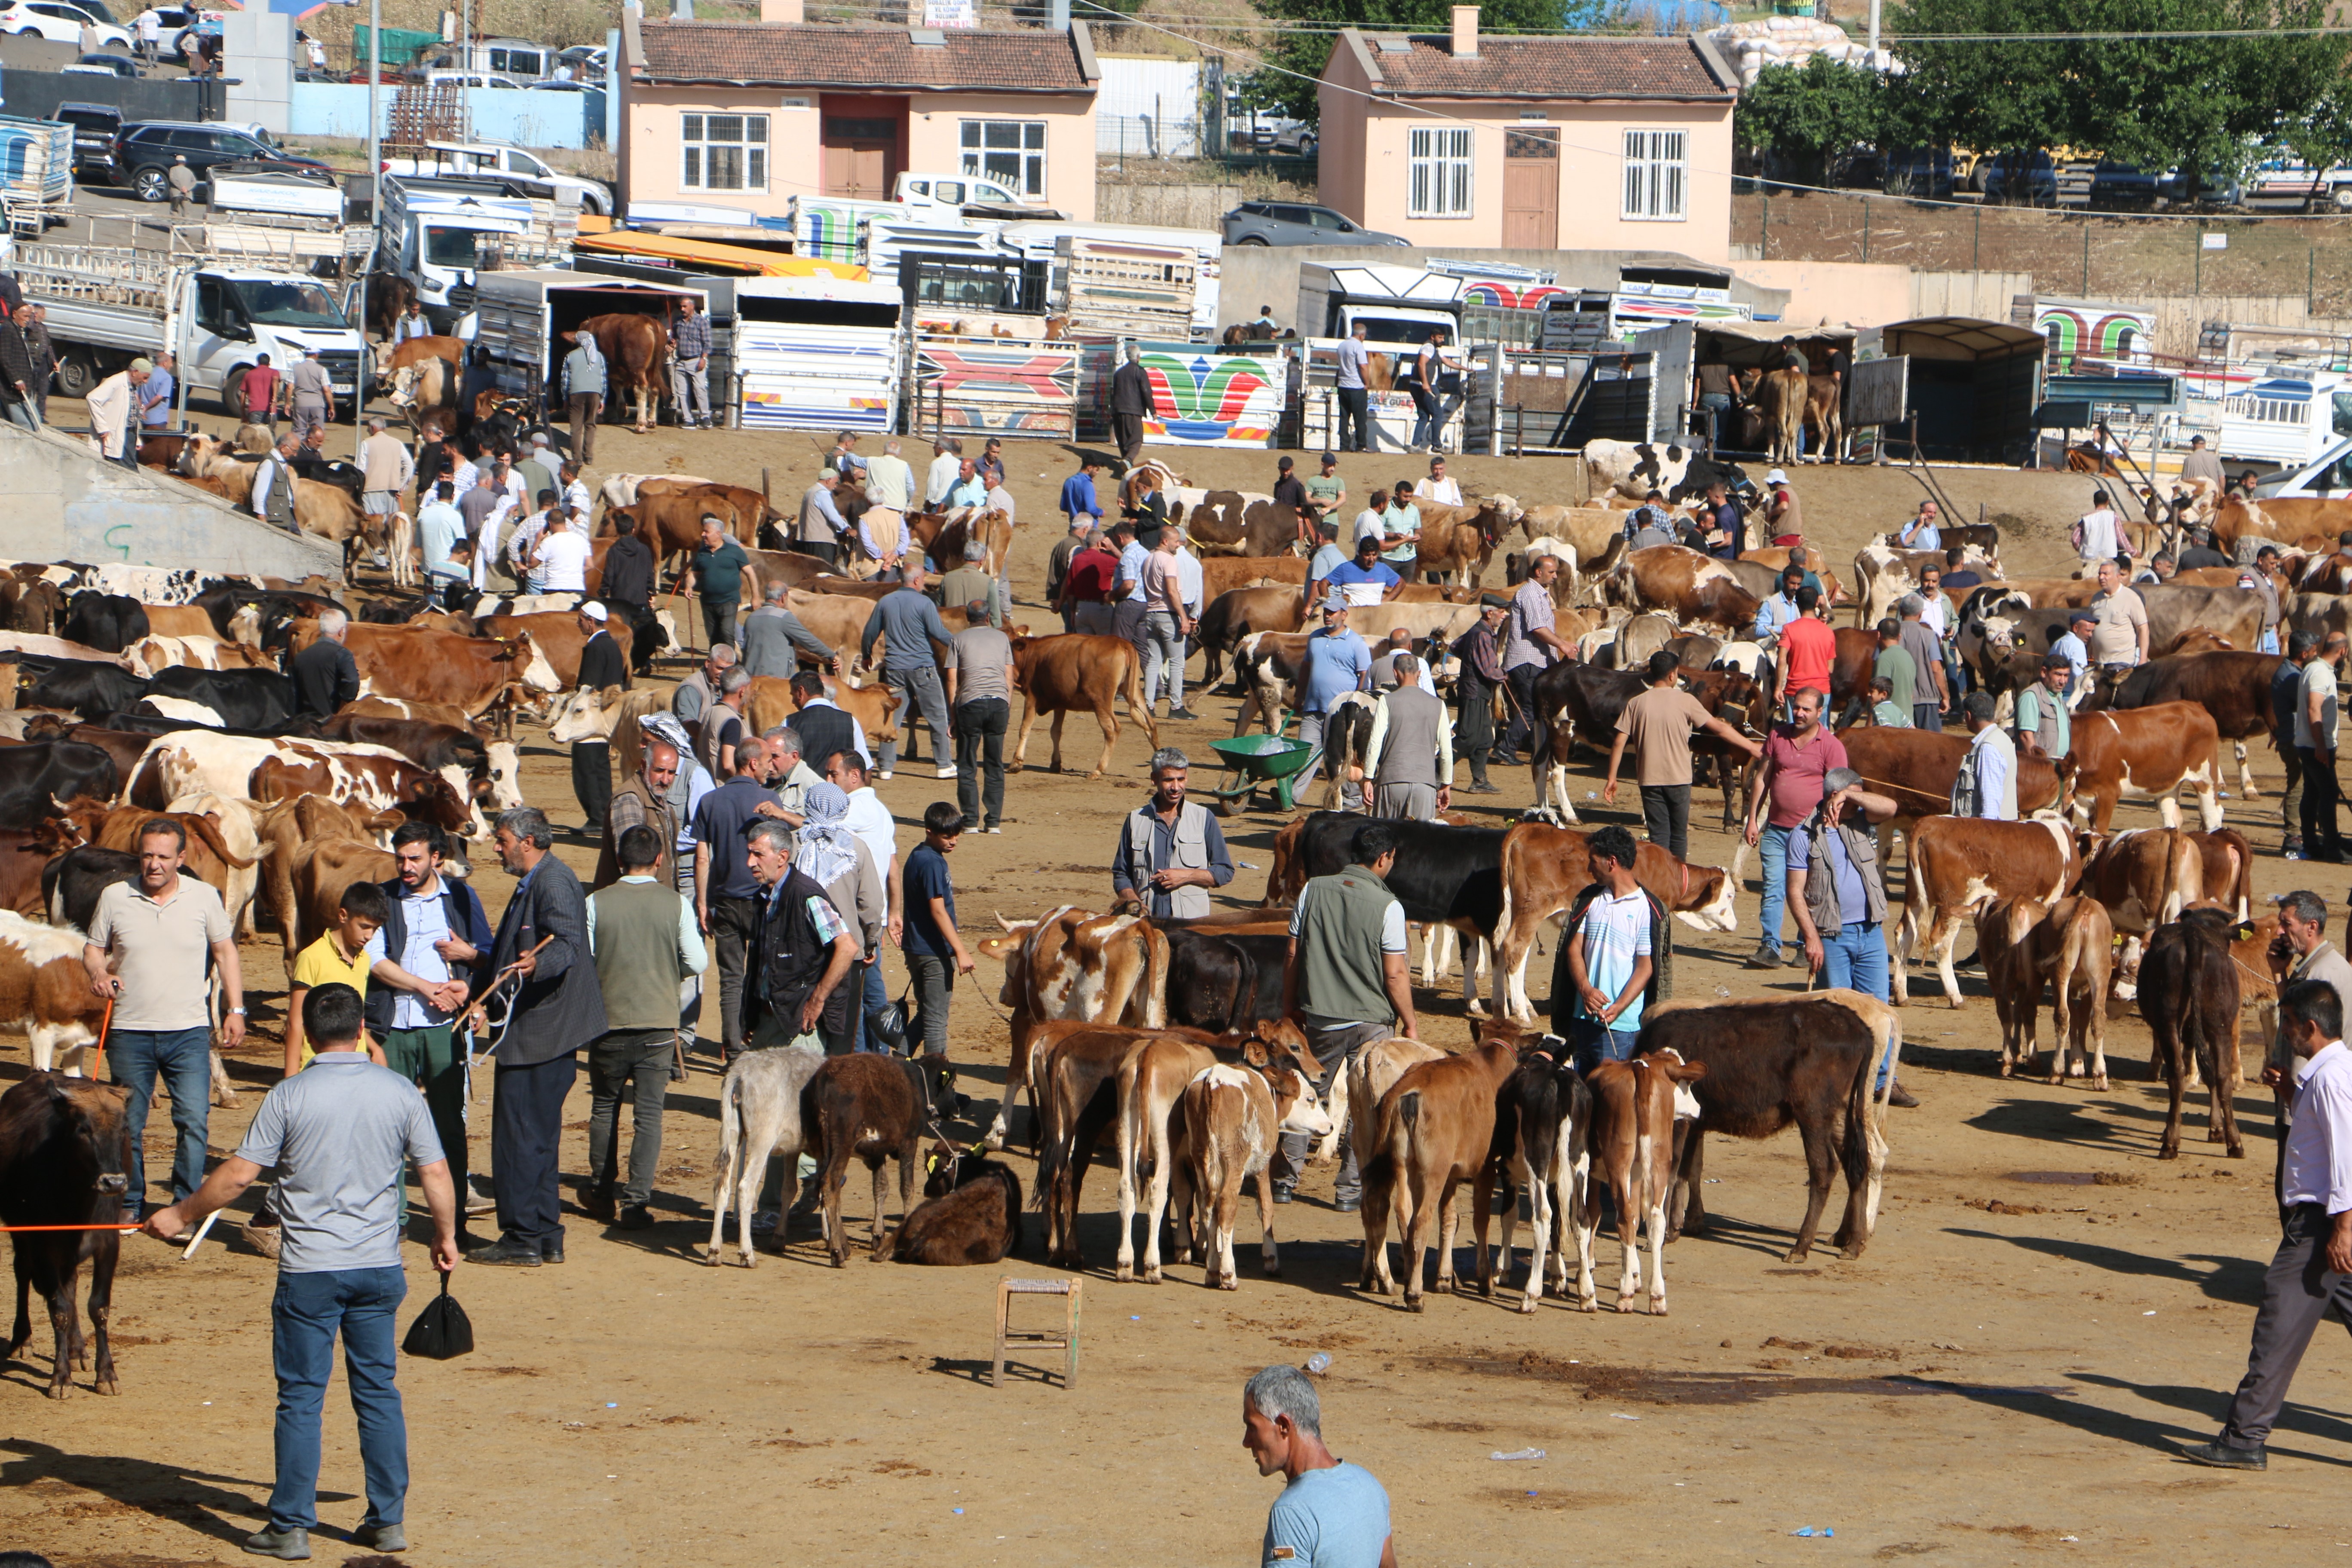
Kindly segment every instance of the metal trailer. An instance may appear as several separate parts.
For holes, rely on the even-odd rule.
[[[1049,268],[1008,250],[903,253],[891,263],[907,331],[905,376],[906,427],[910,434],[993,435],[1013,437],[1070,438],[1076,434],[1082,344],[1069,338],[1049,339],[1046,307]]]
[[[1462,437],[1462,412],[1474,390],[1462,335],[1464,281],[1458,277],[1394,265],[1335,266],[1302,264],[1295,319],[1305,342],[1299,374],[1293,383],[1298,445],[1309,450],[1337,448],[1340,426],[1337,384],[1337,348],[1361,321],[1373,354],[1390,356],[1393,373],[1420,351],[1433,329],[1443,327],[1448,333],[1448,363],[1465,373],[1464,398],[1438,434],[1439,446],[1457,450]],[[1373,445],[1378,448],[1409,449],[1419,414],[1408,391],[1371,391],[1368,397]]]
[[[563,407],[559,371],[567,349],[560,336],[597,314],[634,312],[673,318],[677,300],[690,297],[707,308],[710,291],[704,287],[644,281],[576,270],[547,268],[514,271],[486,271],[479,275],[476,302],[476,347],[488,350],[495,384],[501,391],[525,399],[545,417]],[[621,414],[623,398],[607,393],[607,417]]]
[[[1255,341],[1227,346],[1177,340],[1153,341],[1083,333],[1077,437],[1099,443],[1110,439],[1109,393],[1111,377],[1131,342],[1150,379],[1152,409],[1144,421],[1145,445],[1265,448],[1275,446],[1284,431],[1296,369],[1296,342]]]
[[[1080,242],[1080,255],[1116,256],[1123,247],[1186,250],[1193,254],[1189,318],[1176,336],[1215,336],[1218,317],[1223,240],[1220,232],[1142,225],[1032,220],[1004,223],[1001,237],[1029,258],[1048,260],[1055,268],[1051,295],[1059,301],[1067,296],[1070,287],[1066,275],[1071,241]],[[1171,335],[1157,324],[1148,331],[1151,336]],[[1106,322],[1101,330],[1117,330]]]
[[[970,221],[955,215],[951,209],[927,209],[937,216],[871,216],[861,220],[858,260],[875,281],[889,284],[898,282],[901,259],[908,255],[961,255],[977,258],[1019,258],[1017,250],[1002,242],[1000,223]],[[1045,268],[1038,268],[1040,304]],[[893,205],[893,212],[905,216],[910,209]]]
[[[736,284],[733,355],[739,376],[734,384],[740,423],[748,427],[887,432],[898,430],[905,331],[900,291],[887,284],[823,278],[742,279]]]
[[[49,224],[72,215],[75,127],[63,121],[0,116],[0,204],[10,232],[37,238]]]
[[[473,309],[478,276],[492,268],[514,266],[550,268],[567,262],[579,223],[576,193],[513,180],[384,177],[378,181],[379,253],[387,269],[411,281],[436,331],[447,332]]]

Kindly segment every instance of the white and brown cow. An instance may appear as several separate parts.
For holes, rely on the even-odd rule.
[[[2044,983],[2053,985],[2055,1033],[2048,1082],[2056,1086],[2069,1074],[2089,1077],[2091,1089],[2104,1092],[2109,1087],[2104,1054],[2104,1028],[2113,956],[2113,929],[2106,908],[2095,898],[2077,895],[2048,905],[2029,899],[2002,899],[1986,906],[1975,917],[1979,952],[2001,1026],[2000,1077],[2029,1071],[2037,1050],[2040,998]]]
[[[1269,1279],[1279,1275],[1269,1166],[1281,1134],[1324,1135],[1332,1126],[1310,1086],[1292,1064],[1271,1064],[1265,1069],[1220,1063],[1204,1068],[1188,1084],[1182,1098],[1193,1205],[1199,1216],[1207,1284],[1229,1290],[1238,1289],[1234,1253],[1234,1216],[1244,1179],[1255,1177],[1260,1211],[1262,1273]]]
[[[1536,1015],[1525,989],[1525,970],[1538,937],[1593,879],[1589,865],[1588,833],[1531,821],[1512,826],[1503,840],[1500,867],[1504,908],[1496,936],[1495,1005],[1497,1016],[1531,1022]],[[1738,930],[1733,900],[1738,885],[1737,859],[1733,870],[1686,865],[1660,846],[1641,842],[1634,870],[1637,881],[1670,912],[1698,931],[1727,933]]]
[[[1668,1310],[1664,1263],[1667,1217],[1683,1125],[1698,1120],[1699,1103],[1688,1085],[1703,1079],[1709,1070],[1704,1062],[1685,1063],[1677,1051],[1668,1048],[1639,1055],[1629,1061],[1601,1063],[1585,1077],[1591,1098],[1591,1158],[1595,1175],[1609,1185],[1616,1208],[1622,1258],[1616,1310],[1630,1312],[1643,1284],[1639,1239],[1645,1229],[1650,1246],[1649,1310],[1652,1315],[1665,1316]],[[1577,1235],[1580,1288],[1589,1289],[1593,1238],[1600,1223],[1599,1203],[1588,1200],[1571,1215]]]
[[[990,1149],[1003,1148],[1010,1110],[1030,1077],[1031,1037],[1035,1025],[1055,1019],[1093,1021],[1155,1028],[1162,1025],[1168,952],[1167,938],[1147,921],[1133,915],[1103,915],[1064,904],[1030,921],[999,921],[1004,934],[982,940],[980,952],[1003,962],[1006,973],[999,1001],[1010,1012],[1012,1057],[1004,1097],[984,1142]]]
[[[1919,822],[1911,834],[1906,894],[1892,965],[1893,996],[1897,1006],[1909,1003],[1908,965],[1925,933],[1925,952],[1934,957],[1949,1005],[1956,1009],[1964,1005],[1952,965],[1952,951],[1962,921],[1988,902],[2008,896],[2054,904],[2074,884],[2080,871],[2079,847],[2063,824],[2047,817],[2014,822],[1932,816]]]
[[[1605,602],[1633,610],[1660,610],[1674,616],[1678,625],[1710,625],[1742,635],[1751,629],[1760,601],[1741,585],[1727,563],[1705,553],[1678,545],[1661,545],[1624,554],[1604,583]]]
[[[48,1072],[60,1065],[67,1076],[82,1077],[86,1049],[97,1040],[106,1003],[93,994],[82,962],[84,934],[75,929],[34,921],[12,910],[0,910],[0,1026],[27,1035],[33,1069]]]
[[[2185,785],[2198,796],[2201,826],[2209,832],[2223,825],[2219,793],[2222,774],[2219,728],[2212,714],[2198,704],[2179,700],[2125,710],[2095,712],[2080,716],[2072,728],[2072,807],[2077,822],[2103,835],[2108,833],[2116,803],[2122,798],[2156,798],[2163,825],[2176,827],[2180,821],[2177,794]]]
[[[2098,901],[2105,908],[2113,931],[2125,937],[2125,949],[2116,971],[2116,994],[2122,1000],[2132,999],[2144,936],[2178,919],[2181,910],[2204,899],[2204,854],[2195,837],[2176,827],[2126,830],[2101,840],[2087,832],[2077,834],[2084,862],[2075,890]],[[2234,872],[2235,853],[2225,844],[2219,852]]]

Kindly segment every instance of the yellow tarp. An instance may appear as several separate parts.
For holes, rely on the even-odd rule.
[[[828,277],[852,281],[866,281],[870,275],[863,266],[813,258],[803,258],[747,247],[633,231],[594,235],[583,232],[576,237],[573,248],[580,252],[672,261],[687,268],[707,272],[770,277]]]

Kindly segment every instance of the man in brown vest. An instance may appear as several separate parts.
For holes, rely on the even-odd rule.
[[[615,792],[606,812],[604,831],[592,889],[603,889],[622,878],[617,848],[621,836],[630,827],[643,825],[653,828],[659,837],[664,850],[651,873],[663,886],[680,891],[677,858],[674,849],[678,835],[678,823],[666,798],[677,778],[680,756],[668,742],[648,735],[645,742],[640,773],[628,778]]]

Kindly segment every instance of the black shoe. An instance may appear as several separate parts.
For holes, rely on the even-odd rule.
[[[1780,948],[1775,944],[1767,942],[1761,945],[1744,963],[1744,968],[1764,970],[1776,969],[1782,966],[1783,961]]]
[[[1906,1109],[1916,1109],[1920,1102],[1903,1087],[1898,1079],[1893,1085],[1886,1101],[1890,1106]]]
[[[616,1215],[615,1198],[611,1192],[590,1192],[580,1199],[581,1209],[588,1217],[608,1223],[614,1222]]]
[[[1464,787],[1464,793],[1475,795],[1494,795],[1501,793],[1499,787],[1486,780],[1476,780]]]
[[[1180,708],[1170,710],[1166,716],[1169,721],[1194,721],[1198,717],[1189,710]]]
[[[502,1237],[498,1240],[466,1255],[467,1263],[478,1265],[536,1268],[541,1265],[541,1250],[529,1245]]]
[[[1504,767],[1517,767],[1525,765],[1522,759],[1515,753],[1506,752],[1496,752],[1489,758],[1491,765]]]
[[[247,1553],[288,1560],[308,1560],[311,1555],[307,1531],[298,1529],[281,1530],[266,1528],[245,1540],[243,1546]]]
[[[650,1228],[655,1223],[647,1208],[641,1205],[632,1205],[620,1210],[618,1221],[619,1227],[627,1230],[639,1230]]]
[[[1276,1205],[1287,1205],[1295,1201],[1292,1190],[1286,1187],[1277,1186],[1273,1194],[1273,1202]]]
[[[539,1256],[541,1262],[548,1265],[561,1265],[565,1261],[562,1243],[559,1241],[541,1243],[539,1252]]]
[[[2266,1470],[2267,1465],[2266,1450],[2262,1447],[2231,1447],[2217,1439],[2211,1442],[2181,1446],[2179,1451],[2183,1457],[2196,1463],[2214,1468],[2257,1471]]]

